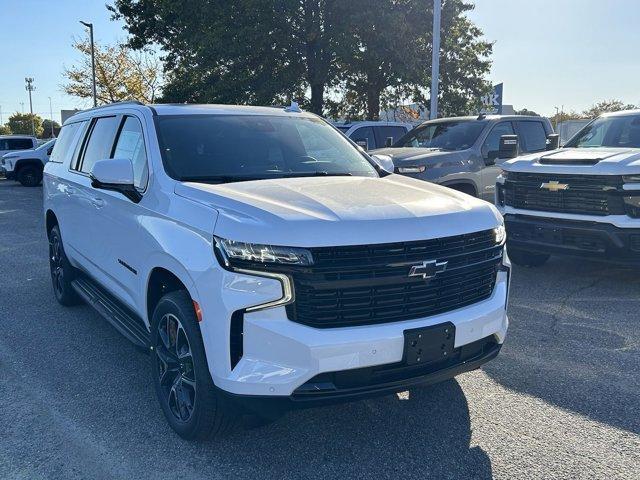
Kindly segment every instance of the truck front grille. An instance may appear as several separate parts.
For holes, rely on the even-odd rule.
[[[505,205],[520,209],[601,216],[625,214],[625,207],[622,195],[622,177],[618,176],[598,175],[565,175],[509,172],[504,187],[504,199]],[[551,182],[568,185],[567,189],[554,191],[542,186]]]
[[[295,301],[286,307],[291,321],[319,328],[328,328],[376,324],[420,318],[451,311],[490,298],[502,260],[502,246],[496,245],[492,229],[470,234],[413,242],[318,248],[310,249],[314,259],[314,266],[289,270],[294,285]],[[409,275],[411,267],[432,260],[447,262],[446,269],[429,280]]]

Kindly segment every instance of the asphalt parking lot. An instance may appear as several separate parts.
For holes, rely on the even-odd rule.
[[[87,478],[368,478],[622,478],[640,478],[640,272],[602,264],[556,258],[540,269],[515,268],[510,305],[511,328],[501,355],[482,369],[438,385],[411,390],[409,394],[291,413],[275,423],[255,429],[240,425],[225,439],[198,444],[183,441],[169,429],[153,394],[146,354],[139,352],[88,306],[66,309],[55,302],[50,285],[41,204],[42,188],[24,188],[12,182],[0,180],[0,478],[56,479]]]

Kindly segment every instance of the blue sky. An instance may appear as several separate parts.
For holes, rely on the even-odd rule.
[[[475,9],[469,16],[484,32],[486,40],[495,41],[491,81],[504,83],[504,102],[512,104],[517,108],[527,108],[549,115],[555,112],[555,106],[582,111],[598,100],[617,98],[629,103],[640,104],[640,57],[640,0],[477,0]],[[52,100],[54,118],[59,120],[59,109],[89,106],[87,102],[64,95],[61,90],[63,68],[74,64],[79,59],[70,45],[74,37],[80,38],[86,33],[78,20],[94,22],[96,42],[111,43],[127,38],[121,24],[111,21],[105,6],[106,0],[0,0],[2,60],[0,64],[0,105],[4,122],[11,113],[21,110],[20,102],[24,102],[24,110],[28,111],[28,97],[24,87],[25,75],[35,78],[34,111],[44,117],[49,118],[49,96]]]

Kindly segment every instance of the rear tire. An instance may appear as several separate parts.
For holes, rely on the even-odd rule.
[[[549,260],[550,256],[549,254],[545,254],[514,248],[509,248],[507,245],[507,251],[509,259],[516,265],[528,267],[538,267],[543,265]]]
[[[154,311],[151,323],[151,366],[154,386],[157,396],[166,419],[175,432],[183,438],[189,440],[202,440],[225,433],[233,424],[237,416],[236,410],[213,383],[208,366],[202,339],[192,300],[184,289],[163,295]]]
[[[76,269],[71,265],[66,256],[63,245],[58,225],[54,225],[49,234],[49,254],[50,268],[53,290],[57,301],[64,306],[70,306],[80,304],[81,300],[72,285],[73,280],[77,274]]]
[[[27,165],[20,168],[16,175],[16,179],[25,187],[36,187],[41,183],[42,179],[42,171],[34,165]]]
[[[476,190],[472,185],[466,184],[454,184],[450,185],[444,185],[454,190],[467,194],[471,196],[476,197],[478,196]]]

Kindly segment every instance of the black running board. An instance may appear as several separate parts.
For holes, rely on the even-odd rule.
[[[73,287],[80,296],[82,298],[99,313],[126,338],[140,348],[148,351],[150,344],[150,335],[142,319],[92,280],[83,275],[72,282]]]

